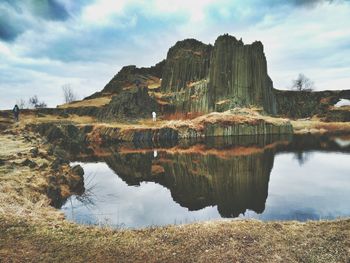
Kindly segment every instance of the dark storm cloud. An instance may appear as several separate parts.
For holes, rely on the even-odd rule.
[[[11,7],[15,12],[19,14],[27,12],[31,13],[33,16],[43,18],[49,20],[59,20],[63,21],[69,18],[69,13],[64,5],[56,0],[31,0],[27,1],[15,0],[3,0],[3,4],[0,4],[3,7]]]
[[[19,35],[25,31],[33,28],[38,20],[43,19],[49,21],[63,21],[67,20],[70,16],[69,12],[63,4],[56,0],[30,0],[26,1],[16,0],[3,0],[0,4],[0,40],[10,42],[16,39]]]
[[[69,14],[67,10],[64,5],[54,0],[32,0],[30,5],[29,7],[31,10],[33,14],[48,20],[56,20],[63,21],[69,18]]]
[[[4,12],[4,13],[1,14],[0,19],[0,40],[7,41],[5,42],[10,42],[14,40],[19,34],[23,32],[23,28],[22,28],[20,23],[17,23],[20,21],[15,21],[10,15]],[[1,13],[1,8],[0,11]]]
[[[332,3],[335,1],[331,0],[291,0],[291,3],[295,5],[296,6],[302,7],[300,6],[309,7],[315,7],[317,4],[326,3],[324,2],[328,3]]]
[[[4,0],[6,1],[2,3],[0,3],[0,40],[2,40],[8,42],[14,41],[16,37],[23,32],[24,28],[23,27],[22,19],[20,19],[20,15],[21,11],[17,5],[16,7],[15,2],[12,2],[8,1]]]

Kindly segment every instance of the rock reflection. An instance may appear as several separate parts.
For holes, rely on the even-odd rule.
[[[201,142],[185,141],[178,145],[158,145],[154,149],[151,145],[142,148],[138,145],[124,144],[93,149],[94,155],[80,156],[79,161],[104,161],[123,180],[129,185],[138,185],[142,182],[154,182],[162,185],[170,190],[173,200],[182,206],[187,208],[191,211],[201,209],[208,206],[216,206],[222,217],[237,217],[248,209],[260,213],[264,212],[268,191],[269,178],[273,163],[276,146],[290,143],[291,139],[287,137],[264,136],[258,137],[245,136],[241,137],[212,138]]]

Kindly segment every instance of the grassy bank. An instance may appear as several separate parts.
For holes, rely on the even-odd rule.
[[[149,262],[328,262],[348,262],[350,255],[350,220],[346,220],[327,222],[309,222],[305,223],[291,222],[275,222],[265,223],[253,220],[245,221],[238,221],[234,220],[199,223],[181,226],[174,226],[136,230],[115,230],[81,226],[63,221],[51,221],[39,220],[33,221],[1,215],[0,220],[0,256],[4,262]]]

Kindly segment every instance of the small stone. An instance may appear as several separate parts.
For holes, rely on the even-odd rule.
[[[73,173],[79,176],[83,176],[84,175],[84,171],[82,167],[80,165],[76,165],[72,167],[71,170]]]
[[[24,160],[21,164],[21,165],[30,167],[31,168],[35,168],[37,165],[34,161],[28,159]]]
[[[30,151],[32,158],[36,158],[38,155],[39,151],[37,147],[34,148],[30,150]]]

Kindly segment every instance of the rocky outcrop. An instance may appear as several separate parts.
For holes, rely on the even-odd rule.
[[[340,116],[334,116],[334,114],[337,115],[337,111],[333,114],[327,112],[341,99],[350,99],[350,90],[319,91],[318,92],[300,91],[274,90],[275,95],[276,93],[277,105],[277,110],[278,114],[294,118],[301,118],[310,117],[314,115],[318,114],[322,117],[328,117],[329,120],[343,118]]]
[[[177,42],[174,46],[169,49],[162,76],[162,81],[161,90],[164,92],[177,92],[187,87],[191,82],[195,82],[207,78],[210,64],[210,58],[212,47],[194,39],[187,39],[182,41]]]
[[[242,41],[228,35],[222,35],[216,40],[213,47],[194,40],[186,40],[179,42],[169,50],[163,74],[162,81],[161,91],[166,93],[170,91],[174,93],[169,102],[175,105],[176,111],[184,112],[191,111],[201,112],[224,111],[238,106],[242,107],[251,105],[255,105],[261,107],[267,112],[271,114],[276,114],[276,100],[273,91],[273,84],[267,73],[267,65],[262,43],[257,41],[250,45],[244,45]]]
[[[163,114],[171,111],[182,112],[197,112],[206,113],[214,111],[224,111],[239,106],[243,107],[253,105],[262,107],[267,113],[276,114],[276,104],[274,95],[272,91],[272,82],[267,73],[266,60],[261,42],[255,42],[250,45],[244,45],[242,41],[228,35],[224,35],[217,38],[214,46],[205,44],[195,39],[188,39],[178,42],[169,49],[166,59],[153,67],[147,68],[138,68],[134,66],[127,66],[122,68],[104,88],[101,92],[92,95],[86,99],[89,99],[108,94],[121,94],[134,87],[150,87],[156,83],[160,84],[160,92],[167,95],[165,100],[159,101],[160,105],[167,105],[167,107],[161,107]]]
[[[96,116],[101,120],[112,120],[118,118],[141,118],[150,117],[153,111],[158,111],[158,105],[155,99],[151,98],[146,87],[134,87],[114,96],[109,104],[100,110],[99,114]]]
[[[164,60],[154,66],[147,68],[138,68],[134,65],[128,66],[123,67],[112,79],[104,88],[101,93],[115,93],[120,92],[123,88],[135,85],[136,83],[145,84],[147,83],[147,80],[155,78],[161,78],[165,62]]]
[[[267,113],[276,114],[276,103],[272,88],[273,88],[272,82],[267,73],[267,64],[263,49],[262,42],[255,42],[250,45],[244,45],[241,40],[238,41],[235,37],[227,35],[219,36],[216,41],[212,52],[210,69],[209,74],[209,92],[210,104],[215,107],[217,103],[227,100],[228,107],[254,105],[261,106]]]
[[[62,112],[62,116],[73,113],[80,115],[84,114],[98,116],[105,121],[127,117],[132,118],[142,117],[143,106],[149,111],[155,109],[158,113],[166,115],[174,113],[198,113],[223,112],[238,107],[259,107],[266,113],[272,115],[277,114],[295,118],[309,117],[316,114],[321,115],[325,120],[348,121],[349,115],[347,111],[336,111],[327,113],[338,100],[350,98],[350,90],[313,92],[300,91],[283,91],[273,89],[273,84],[268,74],[267,65],[263,45],[260,41],[256,41],[251,44],[246,44],[232,36],[225,34],[216,39],[214,46],[205,44],[194,39],[179,41],[169,49],[166,59],[152,67],[146,68],[138,68],[134,66],[123,67],[101,91],[91,95],[88,99],[104,96],[109,97],[116,95],[109,105],[98,108],[93,106],[77,108],[66,107]],[[157,105],[150,100],[145,88],[148,88],[148,92]],[[150,106],[145,102],[152,102]]]

